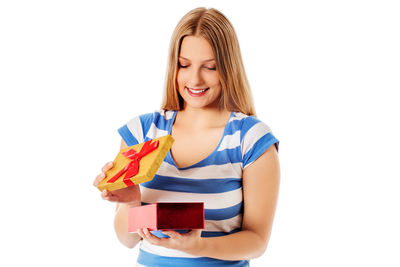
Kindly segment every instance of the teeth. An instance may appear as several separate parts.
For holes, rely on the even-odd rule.
[[[188,89],[193,93],[201,93],[207,90],[208,88],[201,90],[193,90],[189,88]]]

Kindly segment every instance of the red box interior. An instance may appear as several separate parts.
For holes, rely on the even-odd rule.
[[[158,207],[158,211],[157,215],[158,219],[158,229],[204,229],[204,203],[157,203]]]

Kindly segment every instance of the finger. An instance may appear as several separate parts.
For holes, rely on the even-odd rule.
[[[115,196],[107,196],[106,198],[105,196],[105,200],[112,202],[119,202],[119,198]]]
[[[202,230],[203,229],[193,229],[186,234],[191,236],[193,235],[196,236],[201,236]]]
[[[102,173],[97,176],[96,177],[96,178],[93,183],[95,187],[96,186],[97,187],[101,180],[103,180],[105,178],[105,174],[103,173]]]
[[[144,235],[141,229],[139,229],[138,228],[137,233],[143,240],[144,236]]]
[[[171,238],[175,239],[179,237],[181,235],[177,232],[173,231],[162,231],[162,233],[170,237]]]
[[[141,230],[144,235],[145,238],[151,238],[152,234],[150,232],[147,228],[142,228]]]
[[[105,190],[102,191],[101,195],[103,199],[111,202],[119,202],[119,198],[118,197],[114,195],[110,192],[105,189]]]
[[[105,189],[101,192],[101,196],[104,200],[105,198],[110,196],[110,193]]]
[[[144,235],[144,239],[152,244],[157,245],[161,245],[161,241],[162,239],[155,236],[156,235],[151,234],[149,230],[147,228],[144,228],[143,227],[142,232]]]
[[[104,173],[108,171],[108,170],[112,168],[114,163],[112,161],[107,163],[103,166],[102,171]]]

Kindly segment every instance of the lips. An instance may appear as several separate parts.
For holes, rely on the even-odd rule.
[[[188,91],[189,95],[196,97],[203,96],[207,92],[209,88],[202,88],[198,89],[190,88],[186,87],[187,91]]]

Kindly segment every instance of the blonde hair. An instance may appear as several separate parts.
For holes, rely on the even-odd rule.
[[[255,110],[248,81],[243,64],[238,40],[236,34],[232,25],[226,17],[220,12],[213,8],[208,9],[201,7],[189,11],[178,23],[172,35],[170,44],[169,53],[163,100],[161,108],[167,110],[181,110],[183,107],[183,99],[179,94],[176,79],[178,68],[178,59],[182,42],[185,36],[199,36],[205,38],[210,44],[213,50],[216,61],[216,68],[218,72],[222,90],[219,102],[219,107],[227,109],[228,111],[241,112],[247,115],[255,115]]]

